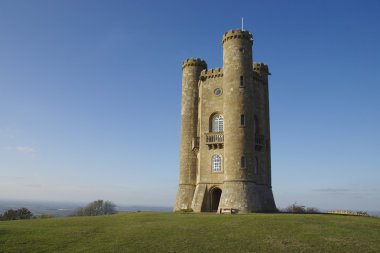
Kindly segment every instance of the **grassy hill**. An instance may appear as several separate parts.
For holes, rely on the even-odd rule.
[[[265,214],[229,215],[201,214],[143,213],[121,213],[113,216],[81,217],[10,221],[0,222],[0,252],[128,252],[253,252],[380,252],[380,219],[368,217],[354,217],[330,215]]]

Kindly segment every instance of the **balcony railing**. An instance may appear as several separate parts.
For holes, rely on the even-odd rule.
[[[224,146],[224,133],[222,132],[208,132],[210,133],[205,133],[206,141],[205,140],[206,146],[207,144],[210,149],[223,148]],[[256,135],[255,138],[255,144],[256,150],[261,150],[265,147],[266,143],[266,139],[264,135]],[[193,139],[192,146],[193,150],[199,148],[199,137]]]
[[[222,132],[208,132],[210,133],[206,133],[206,145],[208,145],[210,149],[215,148],[223,148],[224,144],[224,133]]]

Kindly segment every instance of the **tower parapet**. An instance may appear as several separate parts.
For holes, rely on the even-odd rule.
[[[258,63],[254,62],[253,65],[253,69],[254,71],[259,73],[261,74],[265,74],[270,75],[269,69],[267,64],[263,63]]]
[[[198,66],[202,68],[203,69],[207,69],[207,63],[203,60],[199,58],[189,58],[185,60],[182,65],[182,69],[183,69],[188,66]]]
[[[238,29],[236,30],[230,30],[223,34],[222,40],[222,44],[223,44],[227,41],[233,39],[245,39],[250,41],[252,45],[253,41],[253,37],[251,33],[247,31],[243,31],[243,30]]]
[[[200,75],[202,81],[207,79],[214,78],[223,77],[223,69],[221,68],[217,68],[213,69],[207,69],[202,71]]]

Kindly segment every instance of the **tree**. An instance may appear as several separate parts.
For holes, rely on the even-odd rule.
[[[116,205],[110,201],[97,200],[92,202],[85,206],[86,207],[76,209],[72,214],[72,216],[91,216],[108,215],[117,213],[116,209]]]
[[[108,201],[108,200],[104,202],[103,208],[104,210],[104,214],[108,215],[109,214],[113,214],[117,213],[116,209],[116,205],[110,201]]]
[[[16,220],[17,218],[17,210],[10,209],[8,210],[3,213],[3,220]]]
[[[33,216],[32,212],[26,208],[21,208],[17,210],[17,212],[19,219],[31,219]]]
[[[26,208],[22,208],[15,210],[11,209],[7,210],[4,214],[0,216],[0,220],[10,220],[27,219],[31,219],[33,216],[32,212]]]

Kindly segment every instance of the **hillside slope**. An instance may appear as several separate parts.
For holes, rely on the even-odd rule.
[[[150,213],[121,213],[114,216],[58,218],[0,222],[0,252],[145,252],[313,252],[380,252],[380,218],[354,217],[328,215],[264,214],[231,215],[197,214]]]

